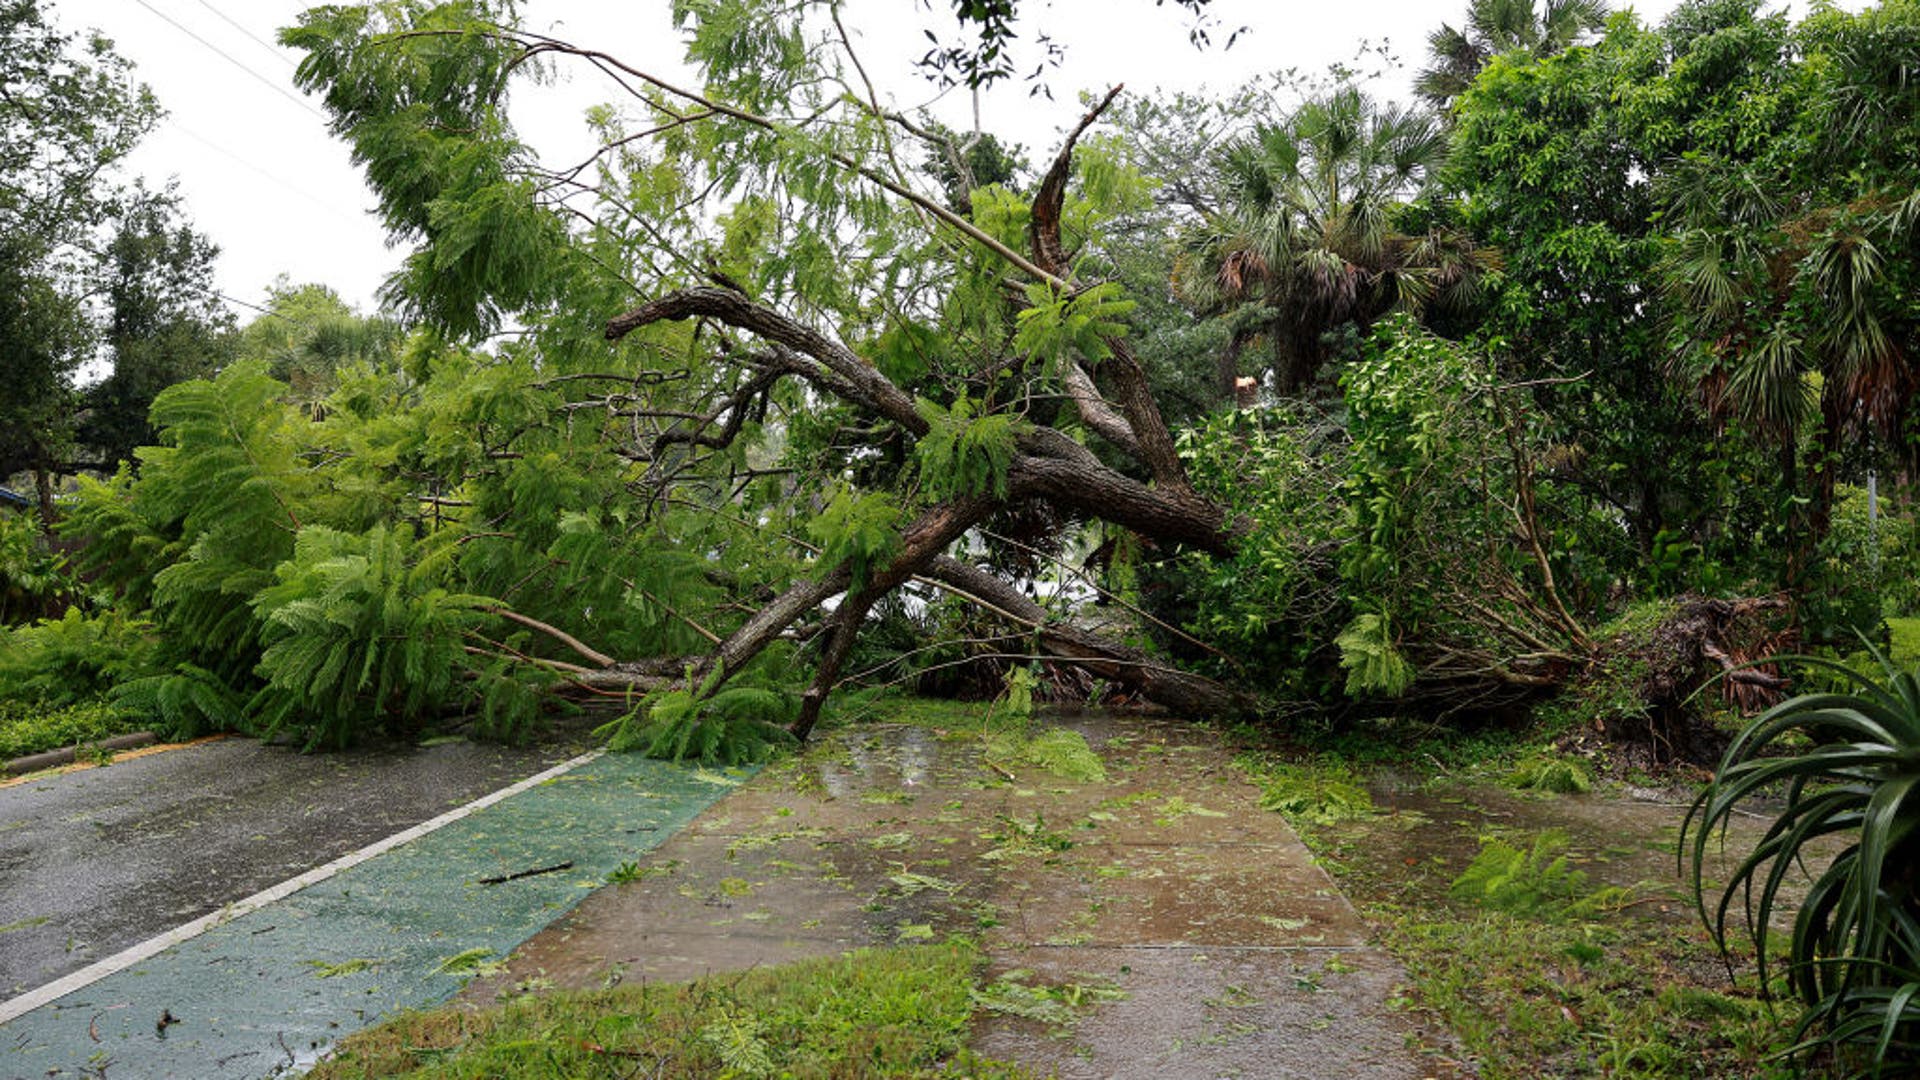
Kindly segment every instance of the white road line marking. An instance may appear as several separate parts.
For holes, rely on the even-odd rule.
[[[0,1024],[6,1023],[189,940],[213,928],[328,879],[352,867],[570,771],[601,756],[605,750],[594,750],[350,853],[129,948],[19,996],[0,1003]]]

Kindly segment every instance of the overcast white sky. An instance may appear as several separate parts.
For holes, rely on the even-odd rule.
[[[48,0],[55,22],[69,32],[94,27],[113,40],[168,111],[168,118],[137,152],[130,169],[155,181],[176,177],[193,221],[221,247],[218,284],[226,295],[257,304],[277,275],[330,285],[351,302],[371,309],[376,288],[398,263],[368,211],[372,203],[343,145],[329,137],[321,110],[291,86],[295,54],[270,43],[308,4],[302,0]],[[1050,150],[1056,129],[1077,119],[1076,91],[1124,82],[1130,90],[1230,88],[1257,74],[1293,67],[1313,71],[1352,57],[1361,41],[1388,42],[1412,70],[1422,59],[1426,34],[1444,20],[1458,21],[1466,0],[1214,0],[1209,9],[1217,45],[1198,52],[1186,41],[1191,16],[1170,4],[1160,8],[1143,0],[1027,0],[1023,33],[1046,30],[1067,46],[1066,63],[1049,77],[1057,100],[1030,99],[1023,84],[999,88],[983,105],[983,127],[1026,144],[1035,160]],[[683,74],[666,0],[531,0],[526,6],[529,27],[599,47],[663,74]],[[874,79],[910,107],[934,92],[910,67],[926,46],[921,30],[951,8],[950,0],[932,0],[933,13],[908,0],[850,0],[845,17]],[[582,108],[610,96],[584,76],[541,92],[547,101],[514,115],[524,134],[578,130]],[[969,126],[966,98],[956,90],[937,109],[950,124]],[[1640,0],[1632,5],[1647,19],[1660,19],[1678,0]],[[1247,27],[1231,50],[1220,47],[1228,31]]]

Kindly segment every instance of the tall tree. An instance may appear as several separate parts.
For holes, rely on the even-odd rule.
[[[1920,287],[1920,211],[1911,156],[1920,132],[1911,86],[1920,75],[1920,6],[1894,2],[1853,16],[1828,8],[1794,28],[1781,16],[1760,17],[1749,4],[1700,5],[1683,24],[1687,52],[1665,77],[1643,91],[1662,100],[1716,100],[1659,179],[1657,194],[1673,231],[1660,266],[1676,312],[1671,339],[1673,371],[1699,388],[1701,403],[1716,423],[1740,425],[1776,452],[1783,505],[1790,507],[1785,581],[1802,585],[1815,546],[1828,530],[1836,485],[1850,447],[1871,434],[1910,465],[1920,382],[1912,368],[1920,327],[1910,299]]]
[[[1457,302],[1476,285],[1489,260],[1457,235],[1439,229],[1419,237],[1395,228],[1395,213],[1421,191],[1444,158],[1445,143],[1437,122],[1424,111],[1379,106],[1357,86],[1343,85],[1308,99],[1276,125],[1262,125],[1225,145],[1217,156],[1219,209],[1209,215],[1184,264],[1176,269],[1176,288],[1203,313],[1229,316],[1231,339],[1219,360],[1218,380],[1229,394],[1245,345],[1263,338],[1272,352],[1267,368],[1279,393],[1289,395],[1307,388],[1330,354],[1329,333],[1344,325],[1361,332],[1387,310]]]
[[[91,354],[94,339],[81,284],[95,266],[95,223],[111,215],[117,194],[106,178],[157,119],[158,110],[148,93],[131,79],[126,62],[98,35],[80,41],[52,25],[38,0],[7,0],[0,4],[0,244],[4,294],[11,298],[0,318],[0,352],[9,375],[0,385],[0,478],[25,470],[33,472],[44,519],[52,518],[52,479],[70,448],[73,376]]]
[[[728,614],[682,689],[697,705],[805,618],[814,670],[794,728],[804,734],[840,677],[864,621],[880,600],[918,577],[960,590],[1037,634],[1045,649],[1189,710],[1231,705],[1231,692],[1051,621],[1010,582],[959,558],[961,538],[998,514],[1038,502],[1066,517],[1104,520],[1172,545],[1229,551],[1236,532],[1218,506],[1196,495],[1121,323],[1128,306],[1112,285],[1077,277],[1077,251],[1097,247],[1111,207],[1139,183],[1096,145],[1077,146],[1113,95],[1085,114],[1029,201],[999,186],[974,191],[968,217],[900,168],[896,142],[913,136],[864,90],[850,61],[819,43],[845,43],[820,20],[824,7],[721,0],[690,9],[688,36],[707,88],[698,94],[656,79],[591,46],[520,34],[493,4],[315,9],[286,39],[309,52],[298,77],[322,96],[367,171],[390,229],[416,248],[390,292],[445,335],[480,336],[511,316],[534,329],[520,348],[553,377],[608,382],[567,414],[605,417],[604,436],[650,515],[686,505],[717,519],[791,520],[815,553],[747,616]],[[643,119],[631,130],[612,109],[594,117],[602,149],[582,170],[544,169],[505,119],[507,80],[534,60],[591,62],[623,72]],[[773,506],[755,477],[776,452],[788,477]],[[580,681],[630,683],[660,669],[603,665]],[[496,451],[526,462],[514,442],[533,420],[501,429]],[[697,200],[702,191],[734,201],[718,222],[708,222]],[[1105,441],[1123,465],[1103,462],[1080,439]],[[662,723],[691,707],[681,700],[655,710]],[[653,374],[608,377],[637,362]]]
[[[50,21],[39,0],[5,0],[0,6],[0,275],[10,301],[0,315],[0,350],[9,376],[0,385],[0,478],[26,470],[33,474],[43,520],[52,521],[54,479],[82,467],[109,468],[150,437],[145,408],[162,386],[207,369],[225,319],[209,288],[213,247],[180,221],[174,197],[123,182],[115,170],[159,116],[158,106],[104,37],[64,34]],[[111,369],[104,380],[83,391],[77,380],[95,362]]]
[[[65,472],[84,468],[110,473],[119,462],[133,459],[135,449],[156,441],[147,413],[158,392],[183,380],[212,374],[226,355],[231,319],[213,286],[212,263],[217,249],[181,219],[172,193],[151,193],[137,186],[130,190],[100,259],[90,275],[104,294],[97,332],[111,373],[78,391],[79,411],[74,436],[78,457],[65,463]]]
[[[1470,0],[1463,29],[1444,23],[1428,37],[1429,63],[1416,77],[1415,92],[1444,113],[1495,56],[1520,50],[1537,57],[1553,54],[1577,43],[1582,36],[1600,28],[1612,11],[1607,0],[1530,0]]]

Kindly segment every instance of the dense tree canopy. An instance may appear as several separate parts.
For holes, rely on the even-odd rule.
[[[145,411],[160,387],[214,369],[225,317],[210,289],[212,246],[181,222],[175,197],[120,180],[116,168],[159,117],[157,105],[103,38],[77,39],[51,23],[38,0],[9,0],[0,9],[0,259],[8,303],[0,317],[0,355],[5,357],[7,378],[0,381],[0,479],[30,470],[36,479],[43,516],[52,517],[53,477],[87,467],[111,467],[152,436]],[[105,369],[105,377],[83,390],[90,364]]]
[[[457,712],[512,735],[559,698],[623,704],[617,738],[669,752],[756,753],[772,720],[805,734],[835,686],[973,664],[972,687],[991,690],[1011,663],[1034,663],[1062,688],[1103,684],[1189,712],[1261,710],[1281,701],[1451,716],[1595,685],[1619,715],[1677,722],[1704,674],[1737,667],[1743,631],[1718,614],[1648,638],[1670,596],[1788,594],[1734,610],[1787,613],[1749,638],[1837,640],[1890,610],[1849,574],[1866,543],[1851,483],[1907,463],[1912,241],[1910,113],[1896,89],[1914,64],[1910,2],[1792,22],[1734,0],[1690,3],[1657,28],[1620,14],[1592,44],[1544,31],[1488,54],[1447,118],[1377,102],[1349,71],[1320,86],[1265,80],[1224,99],[1097,97],[1036,174],[987,132],[954,132],[873,97],[827,7],[712,0],[678,12],[702,85],[686,88],[625,65],[613,52],[518,30],[507,7],[475,2],[318,7],[286,35],[373,185],[384,221],[408,254],[380,317],[360,316],[321,287],[279,288],[217,376],[162,392],[137,472],[84,487],[74,518],[100,582],[163,632],[124,693],[185,723],[237,724],[335,743],[376,727],[412,732]],[[587,117],[601,149],[583,161],[544,162],[512,128],[507,105],[559,64],[607,72],[623,97]],[[1126,644],[1094,634],[1072,606],[1094,594],[1132,636]],[[1740,694],[1777,690],[1772,674],[1734,672]],[[1272,373],[1249,397],[1227,395],[1229,379]]]

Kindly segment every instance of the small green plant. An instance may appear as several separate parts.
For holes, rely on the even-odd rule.
[[[1496,836],[1483,837],[1480,851],[1468,868],[1450,886],[1449,895],[1453,900],[1497,911],[1523,915],[1587,914],[1623,897],[1623,890],[1610,888],[1589,892],[1586,875],[1569,864],[1568,839],[1563,831],[1550,829],[1539,833],[1528,847],[1520,847]]]
[[[638,862],[632,861],[624,861],[606,875],[606,883],[614,885],[634,883],[645,879],[648,875]]]
[[[1033,692],[1037,685],[1037,679],[1028,665],[1016,665],[1008,670],[1004,677],[1004,690],[1002,696],[995,702],[994,711],[996,716],[1023,725],[1032,718],[1033,706]]]
[[[1263,809],[1279,813],[1294,824],[1323,826],[1369,816],[1376,810],[1371,797],[1353,772],[1337,767],[1281,764],[1266,768],[1260,804]]]
[[[1874,680],[1833,662],[1801,658],[1854,684],[1850,692],[1806,694],[1781,703],[1754,720],[1730,745],[1711,783],[1692,806],[1683,826],[1681,856],[1691,858],[1691,883],[1701,917],[1726,952],[1735,903],[1741,901],[1762,984],[1767,986],[1779,952],[1767,933],[1797,868],[1812,860],[1816,842],[1845,843],[1806,889],[1792,928],[1785,964],[1786,983],[1804,1007],[1790,1053],[1810,1055],[1828,1049],[1865,1076],[1907,1075],[1920,1051],[1920,816],[1920,671],[1901,671],[1869,644],[1885,678]],[[1710,908],[1705,873],[1710,837],[1754,798],[1778,792],[1785,798],[1760,841],[1746,853]]]
[[[1559,794],[1577,794],[1591,791],[1593,784],[1592,770],[1581,760],[1563,755],[1544,752],[1530,755],[1518,761],[1508,775],[1508,781],[1516,788],[1553,792]]]
[[[104,767],[111,764],[115,755],[113,750],[104,746],[94,744],[75,747],[75,760],[80,763],[98,767]]]

